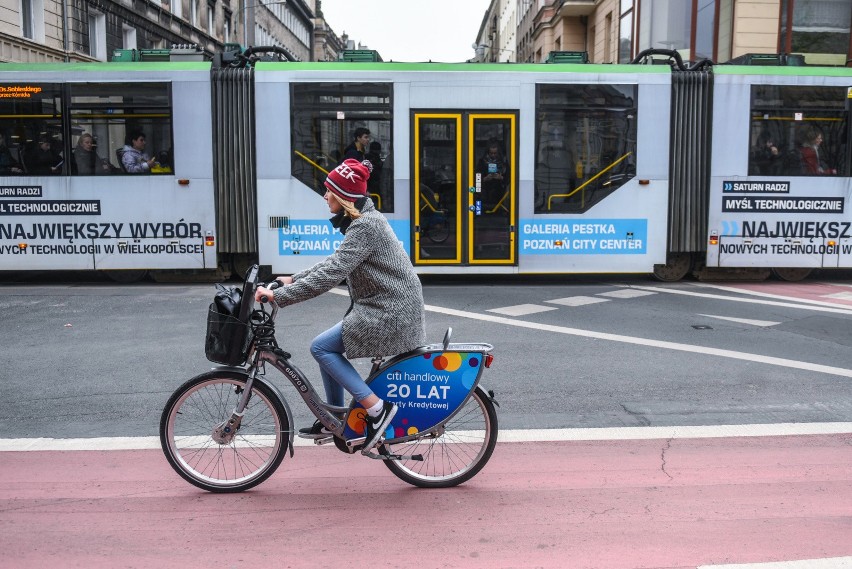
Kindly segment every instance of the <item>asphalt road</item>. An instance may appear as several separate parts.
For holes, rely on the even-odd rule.
[[[451,325],[455,341],[488,341],[495,346],[495,363],[481,381],[498,395],[501,429],[742,424],[852,421],[852,278],[812,278],[802,283],[659,283],[643,277],[612,276],[553,279],[468,279],[457,281],[426,280],[427,338],[436,343]],[[206,312],[214,291],[213,284],[138,284],[8,279],[0,285],[0,309],[3,315],[0,368],[7,396],[0,399],[5,438],[147,436],[157,435],[159,414],[168,396],[183,381],[212,367],[203,354]],[[342,290],[281,311],[277,331],[280,345],[294,354],[294,362],[320,385],[317,369],[307,350],[312,337],[339,321],[350,303]],[[280,375],[272,378],[290,402],[299,424],[312,421],[293,388]],[[357,363],[366,375],[369,361]]]

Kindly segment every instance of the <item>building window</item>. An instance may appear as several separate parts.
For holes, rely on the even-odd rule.
[[[684,60],[690,60],[692,2],[681,0],[647,0],[642,2],[639,15],[638,38],[637,50],[640,52],[648,48],[673,50],[678,51]]]
[[[89,55],[94,58],[100,60],[106,60],[106,38],[105,15],[95,11],[90,11],[88,17],[89,39]]]
[[[207,30],[210,35],[215,35],[215,4],[208,3],[207,8]]]
[[[605,19],[604,42],[604,62],[609,63],[614,60],[609,56],[612,52],[612,31],[613,19],[611,13],[607,13]]]
[[[634,4],[633,0],[621,0],[620,11],[619,32],[618,63],[629,63],[633,57],[633,38]],[[605,55],[609,53],[610,47],[605,45],[604,51]]]
[[[21,26],[22,36],[25,38],[40,42],[44,42],[44,9],[43,0],[21,0],[20,7]]]
[[[173,14],[177,17],[183,17],[182,4],[182,0],[171,0],[171,5]]]
[[[136,31],[135,28],[128,26],[126,24],[122,26],[122,43],[123,49],[136,49],[137,47]]]
[[[779,51],[787,53],[801,53],[805,55],[805,63],[815,65],[835,65],[844,66],[850,57],[850,24],[852,24],[852,4],[847,0],[782,0],[779,39]]]
[[[190,21],[191,25],[197,27],[198,21],[198,0],[190,0]]]
[[[231,39],[231,20],[232,14],[228,12],[224,12],[223,19],[223,35],[224,43],[230,43]]]
[[[714,53],[715,8],[716,0],[698,0],[697,4],[694,51],[691,60],[699,61],[703,59],[715,60]]]

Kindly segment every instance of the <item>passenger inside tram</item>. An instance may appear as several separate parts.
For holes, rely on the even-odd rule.
[[[836,174],[836,170],[828,165],[825,160],[825,156],[821,152],[821,148],[824,138],[823,133],[819,130],[812,126],[807,126],[802,129],[800,138],[799,153],[801,158],[803,173],[806,175],[831,175]]]
[[[33,175],[54,175],[61,174],[64,161],[60,151],[56,149],[62,147],[61,142],[56,143],[50,136],[46,134],[40,135],[36,145],[31,147],[25,156],[26,167],[28,172]]]
[[[476,172],[481,175],[483,199],[483,209],[488,212],[493,211],[502,200],[507,190],[507,184],[509,180],[509,171],[508,164],[503,154],[498,141],[493,139],[488,142],[485,152],[476,164]]]

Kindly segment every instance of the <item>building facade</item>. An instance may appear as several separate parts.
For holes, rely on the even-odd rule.
[[[19,62],[106,61],[119,49],[165,49],[175,45],[195,45],[208,56],[222,50],[225,43],[237,43],[247,46],[277,46],[289,53],[292,59],[303,61],[336,59],[343,43],[323,19],[320,0],[275,0],[263,1],[241,0],[0,0],[0,61]]]
[[[844,66],[852,62],[852,3],[848,0],[493,0],[484,18],[474,45],[476,61],[542,62],[554,51],[586,51],[592,63],[628,63],[645,50],[653,49],[677,50],[684,61],[696,62],[706,59],[720,63],[748,54],[802,54],[806,64]],[[510,43],[514,24],[514,46]],[[513,57],[506,56],[514,49]]]

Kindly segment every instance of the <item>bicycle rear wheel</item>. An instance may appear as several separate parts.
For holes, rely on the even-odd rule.
[[[498,428],[496,412],[491,400],[482,388],[477,387],[462,409],[443,426],[443,431],[435,435],[427,435],[420,439],[392,445],[384,444],[385,449],[394,455],[422,455],[422,461],[408,459],[383,461],[397,477],[410,484],[425,488],[442,488],[456,486],[475,476],[485,465],[492,455],[497,440]]]
[[[239,492],[256,486],[271,476],[285,456],[289,442],[287,435],[290,429],[286,412],[279,398],[268,386],[256,381],[238,431],[228,443],[220,444],[213,439],[213,431],[229,419],[243,392],[248,377],[246,373],[214,370],[191,379],[174,392],[163,411],[160,424],[161,445],[168,461],[178,474],[193,485],[212,492]]]

